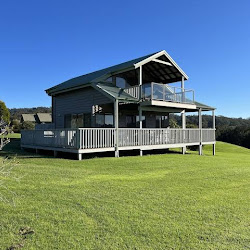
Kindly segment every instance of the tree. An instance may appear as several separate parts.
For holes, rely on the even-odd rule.
[[[2,120],[8,123],[9,123],[10,119],[10,113],[5,104],[3,101],[0,101],[0,120]]]
[[[27,130],[33,130],[35,128],[35,124],[32,122],[28,121],[24,121],[22,124],[22,127],[20,128]]]

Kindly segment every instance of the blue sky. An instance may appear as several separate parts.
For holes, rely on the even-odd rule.
[[[22,107],[51,106],[51,101],[44,90],[70,78],[141,56],[164,49],[169,53],[188,75],[189,79],[186,83],[186,88],[195,89],[196,100],[217,107],[217,115],[223,115],[233,117],[250,117],[250,48],[250,0],[237,1],[231,0],[211,0],[207,1],[189,0],[122,1],[80,1],[75,0],[67,1],[61,0],[25,1],[14,0],[0,2],[0,99],[4,101],[9,108]]]

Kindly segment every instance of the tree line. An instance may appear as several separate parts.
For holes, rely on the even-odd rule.
[[[245,147],[250,149],[250,119],[236,118],[231,118],[223,116],[216,116],[216,140],[230,143]],[[187,115],[186,120],[187,128],[198,128],[198,116],[192,115]],[[212,128],[213,120],[212,116],[208,115],[202,115],[202,128]],[[174,120],[170,123],[175,124],[179,127],[181,127],[181,116],[173,115],[170,117]]]

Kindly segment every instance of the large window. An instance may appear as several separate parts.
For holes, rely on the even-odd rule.
[[[96,119],[96,127],[113,127],[114,123],[113,119],[113,115],[111,114],[97,114],[95,115]]]
[[[131,128],[137,128],[135,127],[139,128],[140,127],[139,120],[139,116],[131,115],[127,115],[126,118],[126,127]],[[146,123],[145,116],[142,116],[142,127],[145,127]]]
[[[82,113],[78,114],[66,114],[64,117],[64,127],[67,128],[78,128],[91,127],[91,113]]]
[[[168,116],[156,116],[156,128],[166,128],[170,125],[169,124]]]

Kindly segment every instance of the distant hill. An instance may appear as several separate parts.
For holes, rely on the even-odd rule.
[[[21,114],[26,113],[26,114],[43,113],[51,113],[52,111],[51,112],[51,107],[34,107],[32,108],[15,108],[9,109],[10,113],[11,120],[20,120],[21,116]]]

